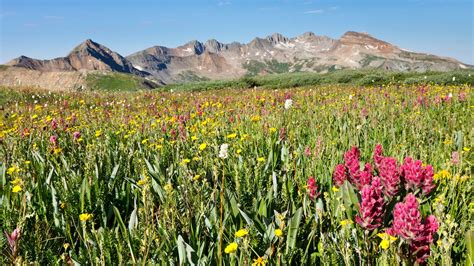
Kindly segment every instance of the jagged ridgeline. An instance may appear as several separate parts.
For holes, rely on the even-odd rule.
[[[143,87],[156,87],[161,85],[194,81],[233,79],[249,76],[301,72],[325,73],[343,69],[370,69],[407,72],[444,71],[471,69],[471,66],[450,58],[408,51],[373,37],[368,34],[349,31],[343,34],[338,40],[308,32],[296,37],[289,38],[278,33],[262,38],[256,38],[246,44],[237,42],[222,43],[214,39],[203,42],[194,40],[176,48],[170,48],[162,46],[154,46],[125,57],[100,44],[88,39],[73,49],[67,56],[48,60],[40,60],[22,56],[7,63],[10,68],[2,70],[1,85],[26,85],[40,83],[41,79],[49,78],[44,83],[53,87],[61,85],[74,89],[87,87],[87,76],[91,71],[96,75],[112,72],[128,74],[142,78]],[[67,73],[63,75],[51,74],[56,72]],[[68,77],[68,82],[63,82],[64,77]]]

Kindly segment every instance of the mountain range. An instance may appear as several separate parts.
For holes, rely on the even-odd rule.
[[[48,60],[39,60],[21,56],[10,61],[6,65],[12,68],[10,75],[19,69],[28,69],[21,74],[40,72],[37,76],[52,76],[51,72],[68,72],[93,73],[116,72],[132,74],[158,85],[200,80],[237,78],[247,75],[258,75],[293,72],[314,72],[323,73],[339,69],[352,69],[371,68],[395,71],[446,71],[473,67],[455,59],[405,50],[387,42],[377,39],[366,33],[348,31],[338,39],[315,35],[310,31],[291,39],[278,33],[262,38],[256,38],[245,44],[237,42],[222,43],[214,39],[203,42],[194,40],[175,48],[160,46],[154,46],[124,57],[108,48],[89,39],[74,48],[67,56]],[[1,76],[7,73],[3,70],[0,74],[0,84],[9,79]],[[16,75],[13,79],[21,83],[21,78]]]

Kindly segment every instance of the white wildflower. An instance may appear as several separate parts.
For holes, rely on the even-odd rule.
[[[225,143],[220,146],[219,156],[218,154],[219,158],[226,159],[228,156],[228,144]]]
[[[284,108],[287,109],[291,108],[293,102],[292,99],[286,99],[284,104]]]

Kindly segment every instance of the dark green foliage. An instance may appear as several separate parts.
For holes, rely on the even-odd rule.
[[[470,85],[474,84],[474,70],[460,70],[448,72],[390,72],[379,70],[337,70],[327,73],[309,73],[307,72],[276,74],[256,76],[247,76],[243,78],[232,80],[228,80],[196,82],[181,84],[172,84],[164,86],[162,90],[185,91],[199,91],[229,88],[250,88],[257,87],[275,89],[289,88],[305,86],[344,84],[362,86],[376,86],[394,84],[428,84],[451,85],[461,85],[465,84]],[[256,68],[257,64],[250,63]],[[284,66],[274,66],[277,68]]]

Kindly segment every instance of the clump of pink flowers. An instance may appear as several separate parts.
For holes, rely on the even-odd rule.
[[[393,221],[392,228],[388,229],[389,234],[399,236],[409,243],[410,252],[416,257],[417,262],[422,263],[429,257],[430,251],[430,244],[433,243],[434,236],[439,226],[436,218],[432,215],[429,215],[423,223],[422,220],[421,215],[416,197],[410,193],[405,197],[405,201],[396,204],[393,213]]]
[[[309,194],[310,199],[312,200],[316,197],[320,195],[319,194],[317,191],[318,187],[316,184],[316,181],[313,176],[310,176],[307,181],[307,187]]]
[[[357,147],[353,147],[344,154],[344,164],[337,165],[333,173],[333,183],[336,187],[340,187],[347,181],[359,191],[359,212],[355,219],[358,225],[367,230],[375,230],[384,231],[393,236],[398,236],[406,242],[413,257],[418,263],[423,263],[430,256],[430,245],[438,228],[438,224],[436,218],[430,214],[423,222],[415,194],[421,197],[428,195],[435,187],[433,183],[434,171],[432,165],[425,165],[419,160],[415,160],[410,157],[405,158],[401,165],[395,158],[384,156],[382,145],[376,144],[372,158],[375,168],[367,162],[361,170],[360,153]],[[404,202],[395,202],[404,198]],[[393,205],[393,211],[389,209]]]
[[[374,177],[370,185],[364,186],[361,191],[361,201],[359,204],[360,214],[355,217],[355,221],[362,227],[370,230],[377,228],[381,226],[383,221],[384,209],[385,202],[383,198],[382,190],[382,186],[379,177]]]

